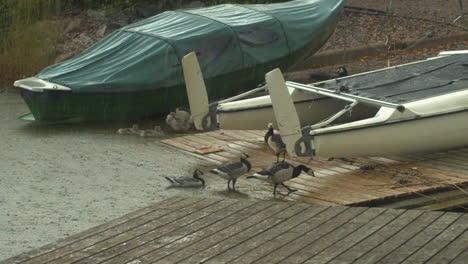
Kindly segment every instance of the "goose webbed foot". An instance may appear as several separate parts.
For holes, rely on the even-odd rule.
[[[289,194],[293,192],[297,191],[297,189],[293,189],[289,187],[282,183],[280,184],[285,187],[288,191],[288,195]]]

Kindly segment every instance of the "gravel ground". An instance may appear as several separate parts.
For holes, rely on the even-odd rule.
[[[164,177],[168,175],[190,175],[195,167],[205,170],[210,169],[214,166],[161,143],[155,138],[144,138],[134,135],[118,135],[115,131],[120,127],[128,127],[128,124],[108,124],[44,125],[18,120],[17,117],[29,111],[20,96],[15,93],[0,93],[0,260],[7,258],[90,228],[172,196],[218,197],[236,199],[272,199],[271,191],[263,187],[256,181],[240,180],[236,186],[240,192],[226,192],[226,180],[208,174],[204,176],[208,185],[205,189],[193,188],[170,188]],[[143,126],[150,126],[147,121]]]
[[[463,41],[461,42],[438,46],[433,48],[428,48],[412,50],[396,53],[389,53],[374,57],[364,57],[359,60],[351,62],[325,66],[318,66],[314,68],[298,71],[290,72],[285,75],[287,80],[305,83],[311,83],[327,79],[338,77],[336,73],[338,67],[345,66],[349,75],[380,69],[387,67],[423,60],[437,55],[440,51],[449,50],[464,50],[468,49],[468,41]]]
[[[364,11],[360,12],[350,9],[345,9],[344,15],[340,18],[335,32],[322,50],[346,49],[352,47],[364,46],[370,43],[388,43],[388,45],[403,40],[417,40],[425,38],[446,36],[466,32],[462,27],[468,28],[468,17],[452,22],[462,14],[458,0],[348,0],[348,6],[359,7],[381,10],[385,11],[389,15],[373,15]],[[463,0],[466,13],[468,6],[468,0]]]

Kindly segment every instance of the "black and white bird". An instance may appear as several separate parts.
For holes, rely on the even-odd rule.
[[[280,184],[286,188],[289,193],[297,190],[292,189],[284,184],[284,182],[297,177],[303,172],[315,177],[313,170],[308,167],[303,165],[295,166],[289,163],[283,161],[283,162],[274,163],[269,169],[261,171],[256,173],[251,176],[247,177],[248,179],[253,178],[258,178],[263,179],[270,183],[274,184],[274,189],[273,193],[275,196],[277,186]]]
[[[277,157],[277,162],[279,162],[279,157],[282,152],[283,154],[283,161],[285,160],[286,150],[286,146],[282,140],[280,135],[279,134],[275,134],[274,131],[272,123],[268,123],[268,130],[264,137],[264,140],[267,144],[274,152]]]
[[[169,176],[165,177],[170,183],[172,186],[189,187],[201,186],[205,186],[205,181],[199,176],[204,174],[203,172],[198,169],[195,169],[192,177],[184,176]]]
[[[337,69],[336,71],[338,78],[348,76],[348,72],[346,67],[344,66],[342,66],[338,68]]]
[[[232,190],[235,190],[235,185],[238,178],[246,173],[250,171],[251,167],[252,167],[250,162],[246,159],[249,157],[246,153],[242,153],[239,162],[232,162],[226,163],[217,168],[210,170],[211,173],[218,175],[223,178],[228,180],[228,190],[231,190],[230,183],[232,180]]]

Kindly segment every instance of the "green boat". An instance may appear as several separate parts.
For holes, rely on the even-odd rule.
[[[133,120],[165,113],[179,106],[187,106],[188,104],[181,63],[181,58],[194,50],[199,59],[210,99],[214,100],[230,96],[254,87],[264,80],[264,74],[275,68],[286,70],[296,62],[313,54],[321,48],[334,31],[338,18],[346,0],[298,0],[273,4],[239,5],[227,4],[203,8],[168,11],[122,28],[114,32],[72,59],[47,67],[34,77],[16,81],[14,85],[21,88],[21,94],[32,113],[26,116],[34,120],[59,122],[72,121]]]

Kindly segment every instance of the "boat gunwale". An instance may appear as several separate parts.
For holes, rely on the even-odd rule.
[[[331,134],[344,133],[352,131],[365,129],[378,127],[403,123],[422,120],[424,119],[435,118],[446,115],[457,114],[465,112],[468,112],[468,108],[464,108],[466,109],[462,109],[454,111],[449,111],[441,113],[437,113],[425,116],[414,116],[410,118],[393,120],[387,121],[380,123],[368,124],[360,126],[346,128],[342,128],[334,130],[330,130],[321,132],[316,132],[313,129],[311,132],[311,137],[326,135]],[[333,127],[328,127],[331,128]]]

